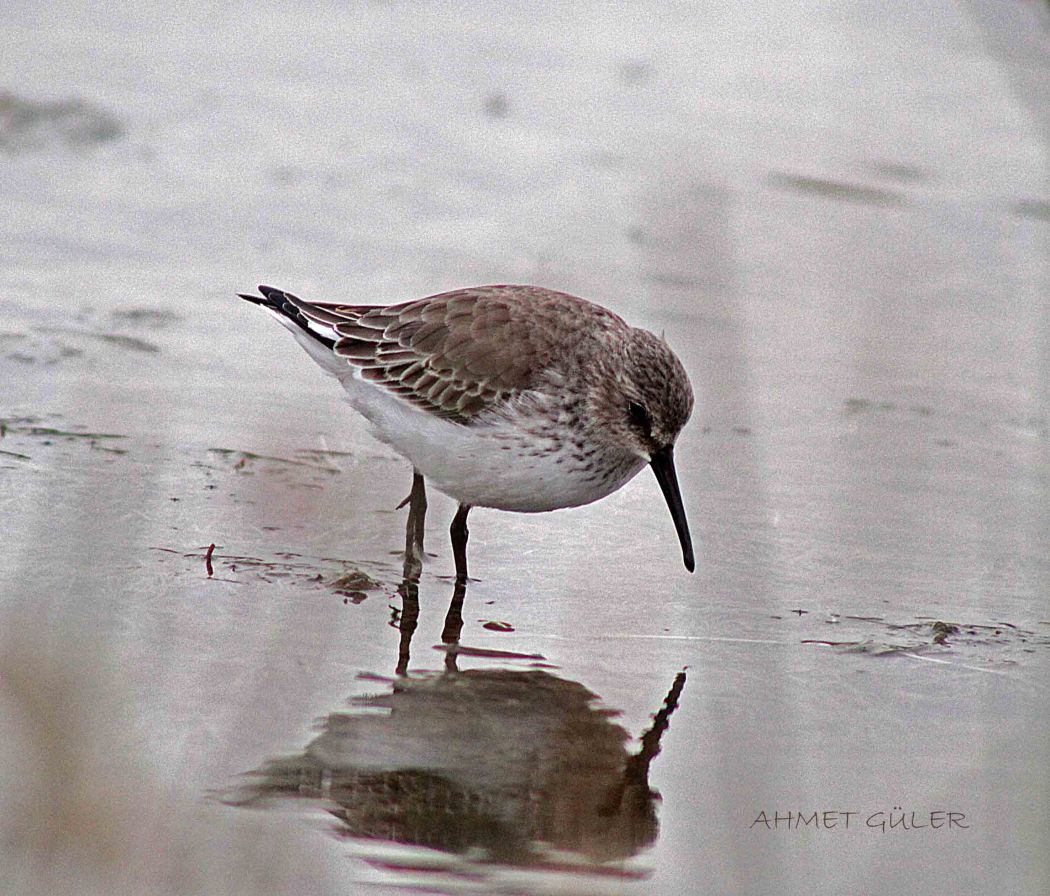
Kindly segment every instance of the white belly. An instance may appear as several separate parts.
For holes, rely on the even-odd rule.
[[[540,512],[587,504],[604,497],[619,488],[641,469],[642,463],[628,473],[601,479],[579,465],[567,447],[562,450],[537,451],[517,438],[515,433],[500,432],[498,427],[462,427],[455,424],[444,424],[465,432],[454,434],[443,446],[435,443],[408,444],[406,439],[390,439],[390,444],[410,459],[437,489],[464,504],[521,512]]]
[[[552,440],[535,441],[506,420],[467,427],[410,407],[380,388],[352,377],[340,377],[352,405],[370,421],[375,436],[407,458],[437,489],[463,504],[521,512],[539,512],[591,503],[617,490],[645,465],[642,459],[603,478],[580,463],[568,441],[560,444]]]

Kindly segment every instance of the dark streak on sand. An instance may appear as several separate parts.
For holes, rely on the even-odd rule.
[[[947,622],[931,618],[917,622],[897,624],[878,617],[845,616],[850,621],[878,626],[888,633],[883,639],[839,641],[817,638],[804,639],[799,643],[839,648],[851,652],[862,652],[877,656],[907,653],[921,653],[940,648],[951,650],[967,648],[995,646],[1007,648],[1023,645],[1027,651],[1037,647],[1050,647],[1050,637],[1023,629],[1012,623],[998,622],[988,624]],[[900,635],[912,635],[913,639],[907,640]]]
[[[139,337],[110,333],[98,332],[62,327],[37,327],[38,331],[48,333],[59,333],[69,336],[77,336],[84,337],[131,350],[146,353],[157,353],[161,350],[157,345]]]
[[[69,439],[85,439],[90,440],[113,439],[122,439],[127,437],[119,434],[74,431],[34,425],[17,425],[20,419],[16,418],[2,421],[5,434],[9,432],[14,432],[37,437],[57,437]]]
[[[904,198],[895,191],[811,176],[774,173],[770,177],[770,181],[774,186],[805,194],[814,195],[834,200],[878,206],[898,206],[904,204]]]
[[[152,545],[150,550],[192,561],[186,565],[187,572],[199,569],[198,563],[203,559],[209,580],[246,584],[250,578],[272,584],[277,581],[285,580],[298,586],[305,586],[313,590],[322,589],[357,604],[367,597],[366,593],[386,588],[383,583],[358,569],[348,561],[323,557],[308,557],[292,552],[283,552],[276,554],[277,559],[269,560],[257,557],[224,554],[220,557],[230,572],[240,573],[242,580],[225,579],[215,575],[220,556],[215,554],[216,543],[191,551],[184,551]]]
[[[233,469],[244,470],[250,461],[263,461],[310,468],[329,473],[338,473],[339,469],[322,463],[305,460],[260,454],[254,452],[223,448],[209,448],[208,451],[229,460],[236,458]],[[318,455],[322,452],[309,452],[305,451],[301,453],[308,453]],[[324,454],[331,454],[329,451]]]
[[[545,656],[538,654],[529,654],[493,649],[477,648],[460,645],[434,645],[435,650],[457,655],[480,658],[505,659],[536,660],[546,660]]]

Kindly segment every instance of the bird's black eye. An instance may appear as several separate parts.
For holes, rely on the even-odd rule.
[[[648,412],[643,405],[636,402],[629,402],[627,409],[628,417],[631,425],[641,430],[647,434],[650,432],[651,424],[651,420]]]

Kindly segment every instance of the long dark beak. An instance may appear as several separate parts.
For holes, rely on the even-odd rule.
[[[688,571],[693,572],[695,568],[695,563],[691,539],[677,479],[673,456],[673,446],[668,446],[653,453],[650,463],[668,505],[682,548],[684,563]]]

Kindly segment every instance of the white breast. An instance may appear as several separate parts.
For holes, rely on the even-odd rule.
[[[352,375],[340,378],[352,405],[371,422],[374,435],[404,456],[440,491],[464,504],[521,512],[540,512],[592,503],[618,489],[645,465],[640,458],[635,466],[612,472],[603,480],[576,457],[571,442],[553,437],[532,437],[507,419],[467,427],[409,406],[381,388]]]

